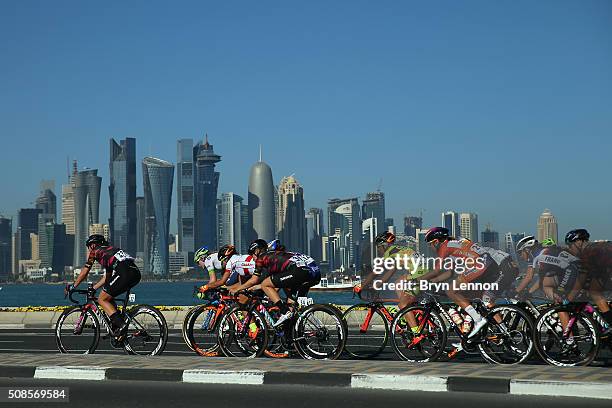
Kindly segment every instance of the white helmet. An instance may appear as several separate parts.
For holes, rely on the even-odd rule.
[[[519,252],[525,249],[531,248],[535,246],[538,242],[536,238],[533,236],[526,236],[518,241],[516,245],[516,251]]]

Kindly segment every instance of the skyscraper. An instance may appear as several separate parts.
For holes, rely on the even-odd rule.
[[[40,268],[48,268],[54,273],[58,274],[58,278],[63,278],[63,274],[64,268],[68,262],[65,257],[66,253],[66,229],[64,224],[56,224],[54,216],[47,214],[39,214],[38,240],[40,264]]]
[[[461,232],[460,229],[459,214],[453,211],[442,212],[442,226],[448,229],[451,236],[455,237],[459,237]]]
[[[42,214],[51,215],[54,221],[57,219],[57,199],[55,193],[53,192],[54,186],[54,182],[50,180],[46,180],[41,182],[41,190],[39,195],[36,199],[35,208],[42,210]]]
[[[490,225],[487,225],[486,229],[481,233],[481,244],[484,246],[493,248],[500,249],[499,244],[499,233],[491,229]]]
[[[130,254],[134,254],[136,250],[136,148],[136,140],[132,138],[126,138],[118,143],[111,137],[110,142],[110,162],[109,166],[110,174],[109,194],[110,198],[110,217],[109,222],[110,242],[124,249]]]
[[[18,219],[16,243],[16,261],[23,260],[28,260],[32,259],[32,244],[30,234],[38,234],[38,216],[43,211],[39,209],[28,208],[18,210]],[[37,252],[39,248],[35,248],[35,252]]]
[[[66,185],[62,185],[62,213],[61,222],[66,225],[66,230],[67,234],[75,235],[75,221],[74,202],[74,198],[73,187],[71,183]]]
[[[260,238],[269,241],[275,238],[275,216],[274,193],[274,187],[271,169],[269,165],[262,161],[261,151],[259,161],[254,164],[250,170],[250,174],[248,190],[248,197],[249,219],[252,224],[251,239]]]
[[[558,242],[558,225],[556,219],[549,209],[545,209],[543,213],[539,217],[537,225],[537,239],[541,242],[546,239],[551,238],[556,242]]]
[[[359,264],[359,243],[361,236],[361,227],[360,206],[357,198],[339,199],[335,198],[328,201],[328,225],[330,240],[332,235],[339,235],[339,251],[338,253],[341,258],[339,262],[341,270],[349,270]]]
[[[11,219],[0,216],[0,282],[4,282],[8,280],[12,272],[12,264],[11,260],[12,256],[12,221]]]
[[[377,231],[382,232],[387,226],[387,221],[385,213],[385,197],[383,192],[379,191],[367,193],[366,197],[362,204],[362,218],[367,219],[372,217],[376,218]],[[390,225],[394,225],[392,221]]]
[[[278,192],[279,201],[277,213],[278,237],[288,250],[302,253],[305,252],[307,246],[306,241],[306,222],[304,204],[304,195],[302,187],[294,176],[283,177],[279,185]]]
[[[178,243],[177,250],[191,253],[195,252],[195,238],[194,234],[195,218],[194,179],[194,156],[193,139],[190,138],[177,140],[177,181],[176,186],[177,208]]]
[[[97,174],[97,169],[85,169],[74,174],[74,185],[73,190],[74,196],[75,218],[75,229],[74,256],[73,265],[79,267],[85,263],[87,254],[85,243],[88,236],[89,229],[89,225],[99,223],[99,208],[100,200],[101,178]]]
[[[416,238],[416,230],[422,228],[422,217],[411,216],[408,216],[404,217],[404,233],[406,236],[410,236]]]
[[[137,243],[136,254],[140,254],[144,253],[144,248],[145,216],[144,197],[136,197],[136,217],[137,221],[136,228],[136,241]]]
[[[479,238],[478,229],[478,218],[477,214],[473,213],[460,213],[460,236],[467,239],[471,240],[473,242],[478,242]]]
[[[227,193],[223,193],[218,200],[217,208],[218,220],[218,240],[219,246],[229,244],[234,245],[239,253],[247,253],[249,244],[248,235],[248,206],[243,203],[243,198],[236,194],[231,192]]]
[[[210,248],[216,248],[217,244],[217,220],[216,209],[218,185],[220,173],[215,171],[215,164],[221,161],[221,156],[214,153],[213,146],[208,141],[208,137],[206,134],[204,143],[194,147],[195,174],[194,186],[195,222],[195,247],[206,246]]]
[[[174,168],[171,163],[157,158],[145,157],[142,162],[143,170],[144,199],[145,213],[144,262],[144,273],[159,278],[167,278],[169,273],[169,229]]]
[[[305,216],[306,220],[307,243],[306,254],[307,254],[317,261],[323,261],[323,247],[322,238],[324,234],[323,225],[323,210],[319,208],[310,208]]]

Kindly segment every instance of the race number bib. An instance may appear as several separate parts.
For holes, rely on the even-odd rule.
[[[296,266],[301,267],[307,267],[314,263],[315,263],[314,259],[306,255],[302,254],[297,254],[293,256],[292,255],[291,261],[295,263]]]
[[[124,261],[133,259],[131,256],[124,251],[123,250],[119,250],[114,254],[114,258],[118,261]]]

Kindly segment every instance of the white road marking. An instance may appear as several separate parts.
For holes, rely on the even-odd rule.
[[[517,380],[510,380],[510,394],[519,395],[532,395],[555,396],[578,397],[604,399],[612,399],[612,388],[610,384],[585,382],[557,381]]]
[[[34,374],[34,378],[45,379],[63,379],[86,380],[105,380],[105,374],[106,368],[93,366],[90,367],[86,366],[75,367],[77,366],[50,366],[44,367],[37,367]]]
[[[233,384],[247,384],[258,385],[263,384],[264,378],[264,373],[260,371],[233,371],[211,370],[194,369],[192,370],[184,370],[182,378],[183,382],[194,383],[210,383]]]
[[[447,390],[447,378],[434,376],[420,375],[375,374],[353,374],[351,380],[351,388],[381,389],[398,390],[446,392]]]

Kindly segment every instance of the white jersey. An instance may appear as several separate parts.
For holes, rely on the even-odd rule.
[[[206,257],[205,261],[204,259],[205,269],[209,272],[222,271],[222,265],[218,258],[218,253],[213,253]]]
[[[255,260],[252,255],[240,255],[236,254],[231,256],[226,265],[225,272],[236,273],[244,277],[249,277],[253,274],[255,270],[256,264]]]
[[[505,259],[510,257],[510,254],[500,250],[494,248],[482,246],[478,244],[474,243],[470,249],[478,254],[482,257],[489,256],[499,267]]]

